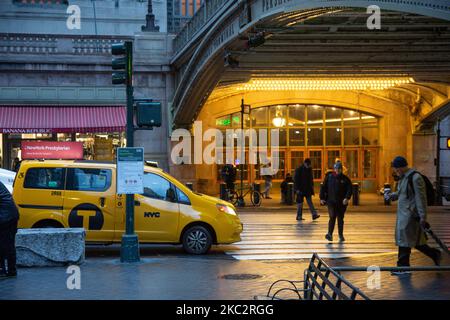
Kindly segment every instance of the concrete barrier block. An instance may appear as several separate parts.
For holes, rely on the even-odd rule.
[[[35,229],[19,229],[16,238],[17,266],[30,267],[57,266],[64,266],[70,264],[83,264],[85,257],[85,230],[82,228],[69,228],[65,229],[61,228],[39,228]]]

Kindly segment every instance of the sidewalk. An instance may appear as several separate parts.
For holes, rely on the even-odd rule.
[[[0,285],[0,299],[36,299],[53,300],[68,299],[117,300],[140,299],[162,300],[167,299],[207,300],[214,299],[235,300],[252,299],[256,295],[265,295],[271,283],[279,279],[303,280],[303,271],[307,266],[308,260],[281,262],[238,261],[218,255],[195,257],[180,254],[180,256],[144,255],[141,262],[136,264],[121,264],[117,257],[89,257],[81,267],[81,290],[68,290],[66,283],[69,276],[66,272],[66,268],[47,268],[19,269],[19,276],[15,279],[1,280]],[[367,288],[367,280],[370,274],[365,272],[345,272],[344,275],[372,299],[450,299],[450,272],[417,272],[406,278],[399,278],[384,271],[381,276],[381,288],[372,290]],[[396,255],[374,255],[362,258],[335,260],[325,259],[329,265],[350,265],[367,266],[371,265],[390,266],[395,265]],[[413,250],[412,265],[429,265],[432,263]],[[442,264],[450,264],[447,256]],[[247,275],[251,275],[248,280],[242,280]],[[225,278],[236,276],[237,280]]]
[[[388,206],[384,205],[384,200],[383,196],[373,193],[360,193],[359,205],[355,206],[351,198],[347,211],[350,212],[391,212],[395,213],[397,209],[397,206],[395,202]],[[262,199],[262,203],[260,207],[254,207],[251,202],[249,197],[245,198],[246,207],[237,207],[239,212],[259,212],[270,211],[272,214],[275,211],[296,211],[296,202],[292,205],[281,204],[281,196],[279,192],[273,192],[271,195],[272,199]],[[429,207],[430,212],[440,211],[441,212],[445,210],[450,212],[450,205],[439,207]],[[326,207],[321,206],[319,196],[317,194],[312,198],[315,208],[323,208],[326,212]],[[304,208],[309,212],[308,206],[305,200]]]

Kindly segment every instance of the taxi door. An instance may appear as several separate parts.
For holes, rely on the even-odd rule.
[[[46,220],[50,219],[63,223],[63,202],[66,173],[66,169],[59,167],[34,167],[28,168],[24,165],[16,177],[13,196],[16,204],[19,208],[20,215],[19,228],[32,228],[36,221]]]
[[[66,224],[73,228],[84,228],[86,231],[86,240],[97,242],[112,242],[114,237],[115,221],[115,210],[116,204],[115,197],[114,178],[111,168],[67,168],[67,180],[64,201],[64,217]]]
[[[165,178],[155,173],[145,172],[143,181],[144,185],[144,194],[140,195],[135,195],[135,228],[141,242],[178,242],[177,236],[179,219],[179,205],[176,200],[175,187]]]

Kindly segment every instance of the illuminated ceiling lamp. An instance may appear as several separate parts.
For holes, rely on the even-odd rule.
[[[414,79],[407,77],[397,77],[393,78],[351,78],[305,79],[253,79],[246,83],[236,87],[236,90],[241,91],[256,91],[260,90],[281,91],[304,90],[324,90],[328,91],[353,90],[381,90],[388,89],[395,86],[411,83],[414,83]]]
[[[286,119],[283,117],[282,116],[279,111],[276,112],[276,116],[272,121],[272,122],[274,126],[279,128],[280,127],[284,127],[286,124]]]

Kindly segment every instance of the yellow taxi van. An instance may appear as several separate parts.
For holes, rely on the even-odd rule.
[[[91,161],[66,161],[48,160],[34,161],[23,161],[14,181],[13,196],[20,213],[19,228],[74,227],[83,227],[86,231],[86,241],[94,243],[109,243],[120,242],[125,229],[125,195],[116,194],[116,164]],[[195,193],[161,169],[147,166],[144,173],[144,193],[135,195],[135,230],[141,243],[163,243],[182,244],[185,251],[192,254],[205,254],[213,244],[227,244],[239,241],[243,227],[233,205],[217,198]]]

